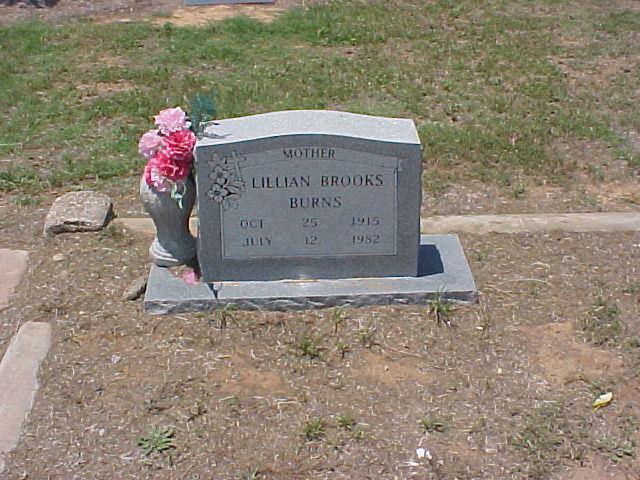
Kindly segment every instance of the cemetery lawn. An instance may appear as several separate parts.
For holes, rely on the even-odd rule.
[[[206,314],[183,314],[155,317],[144,314],[140,302],[123,301],[119,294],[138,277],[147,273],[146,252],[151,238],[131,235],[112,226],[102,233],[60,235],[51,240],[39,239],[40,224],[21,214],[16,221],[24,226],[16,246],[30,249],[30,272],[9,309],[2,313],[2,349],[23,320],[52,322],[54,343],[39,375],[41,385],[17,450],[8,456],[6,478],[85,478],[346,479],[350,478],[501,479],[639,479],[640,405],[640,284],[638,280],[639,234],[543,234],[463,236],[462,240],[482,295],[478,305],[447,307],[441,304],[281,313],[223,310]],[[594,399],[612,391],[613,403],[597,411],[591,409]],[[432,461],[415,457],[417,448],[429,450]]]
[[[193,93],[215,93],[220,118],[289,109],[340,109],[358,113],[414,118],[424,147],[425,208],[430,214],[443,212],[637,209],[640,144],[638,102],[640,63],[637,48],[640,25],[640,10],[634,1],[538,2],[501,0],[492,2],[408,1],[332,2],[328,5],[282,12],[268,23],[241,16],[199,27],[180,27],[168,22],[172,17],[149,16],[146,21],[101,23],[81,18],[63,23],[20,23],[0,27],[0,110],[8,119],[0,132],[0,191],[12,193],[11,201],[23,204],[46,202],[49,191],[80,186],[106,189],[139,172],[143,161],[136,155],[136,139],[151,126],[150,117],[160,109],[178,104],[187,108]]]
[[[639,210],[640,129],[640,7],[633,1],[407,1],[333,2],[324,6],[284,11],[267,23],[240,16],[201,27],[175,26],[168,17],[140,16],[130,23],[96,22],[83,18],[27,23],[0,23],[0,111],[5,121],[0,132],[0,247],[29,249],[29,271],[8,309],[0,312],[0,355],[23,321],[44,321],[53,324],[54,344],[41,370],[40,387],[17,450],[7,456],[6,478],[189,478],[242,479],[391,478],[640,479],[640,280],[640,237],[636,234],[595,234],[465,235],[461,238],[482,296],[478,305],[448,308],[439,304],[413,306],[278,313],[224,311],[154,317],[143,314],[141,303],[121,300],[121,293],[147,271],[148,238],[110,226],[104,232],[41,238],[44,215],[57,194],[87,187],[111,195],[119,216],[142,216],[135,189],[143,162],[136,154],[136,142],[161,107],[184,105],[195,92],[215,92],[220,118],[304,107],[414,118],[424,146],[424,215],[440,214]],[[613,392],[612,404],[594,412],[592,402],[605,392]],[[417,448],[430,452],[418,459]]]

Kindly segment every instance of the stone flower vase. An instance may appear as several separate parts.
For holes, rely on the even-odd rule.
[[[191,175],[185,179],[186,191],[182,200],[182,209],[172,197],[170,192],[157,192],[149,186],[143,176],[140,182],[140,195],[145,211],[151,216],[156,228],[156,236],[149,250],[151,259],[156,266],[168,267],[186,264],[196,257],[196,240],[191,234],[189,228],[189,218],[195,203],[196,197],[195,184]]]

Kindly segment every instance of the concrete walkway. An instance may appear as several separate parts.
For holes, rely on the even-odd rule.
[[[614,212],[608,213],[532,214],[485,215],[467,216],[437,216],[421,219],[421,229],[423,233],[465,233],[482,234],[494,232],[499,233],[516,233],[546,231],[584,232],[605,232],[640,231],[640,212]]]
[[[4,455],[14,449],[18,444],[22,424],[32,406],[38,387],[37,374],[41,363],[49,350],[51,341],[51,328],[48,323],[36,322],[27,322],[20,329],[17,334],[12,340],[0,364],[0,474],[5,468]]]
[[[640,231],[640,212],[606,212],[604,213],[531,214],[484,215],[454,216],[435,216],[421,219],[421,234],[470,233],[474,234],[499,233],[518,233],[544,231],[586,232],[603,232]],[[141,233],[154,234],[155,228],[150,218],[120,218],[113,221],[132,231]],[[192,233],[196,231],[197,220],[192,217],[191,222]]]

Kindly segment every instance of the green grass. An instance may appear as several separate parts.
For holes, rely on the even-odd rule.
[[[322,340],[320,336],[313,336],[303,335],[299,340],[296,346],[296,350],[301,357],[308,357],[309,359],[320,358],[323,347],[322,346]]]
[[[567,165],[548,148],[555,140],[572,139],[604,142],[631,165],[640,165],[639,156],[628,145],[622,133],[640,121],[638,110],[628,99],[640,84],[637,74],[615,75],[608,86],[575,87],[558,65],[557,58],[572,58],[575,68],[586,70],[603,59],[618,59],[633,51],[632,33],[640,27],[640,13],[603,12],[587,7],[577,17],[531,12],[530,2],[498,0],[490,2],[456,1],[412,2],[379,1],[366,6],[356,2],[334,1],[329,5],[289,11],[268,24],[241,16],[199,28],[129,24],[96,24],[80,21],[58,26],[30,22],[0,29],[0,111],[7,120],[0,132],[0,156],[14,159],[0,173],[0,191],[27,192],[136,174],[144,163],[136,154],[137,137],[152,125],[149,117],[165,106],[186,105],[195,92],[215,90],[220,118],[284,109],[335,108],[370,114],[410,117],[417,121],[427,164],[452,169],[462,176],[509,183],[523,174],[553,177],[568,173],[577,166]],[[586,45],[566,46],[558,39],[575,31],[585,33],[591,41]],[[548,1],[538,3],[561,9],[562,3]],[[32,160],[42,156],[37,167]],[[435,182],[430,188],[443,188]]]
[[[325,424],[324,420],[320,418],[316,418],[308,421],[303,427],[303,433],[308,440],[316,440],[320,439],[324,437],[326,433]]]
[[[336,415],[336,422],[339,427],[345,430],[352,431],[356,425],[357,421],[354,415],[349,412],[344,413]]]
[[[579,407],[560,401],[547,400],[544,404],[530,410],[522,418],[518,418],[508,439],[508,444],[520,452],[526,460],[517,471],[527,474],[527,478],[550,478],[568,461],[582,462],[596,451],[614,462],[634,462],[637,456],[637,446],[634,437],[640,424],[638,419],[634,414],[625,415],[607,420],[606,428],[602,431],[589,415],[579,411]],[[598,440],[593,445],[594,438]]]
[[[449,419],[431,416],[431,417],[422,418],[418,422],[421,429],[424,433],[442,433],[446,432],[449,427]]]
[[[548,404],[534,409],[517,425],[508,441],[511,446],[520,451],[527,460],[523,467],[529,478],[550,478],[552,473],[562,461],[567,459],[578,460],[585,458],[588,453],[587,441],[589,437],[586,423],[567,414],[565,406],[562,402],[549,402]]]

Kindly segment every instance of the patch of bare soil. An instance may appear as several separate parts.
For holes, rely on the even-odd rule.
[[[276,0],[275,4],[269,5],[252,4],[185,7],[182,0],[61,0],[47,8],[37,8],[20,5],[7,6],[0,5],[0,26],[34,20],[56,23],[60,23],[78,18],[87,18],[100,23],[109,22],[123,22],[143,20],[150,20],[157,24],[172,23],[179,26],[191,25],[196,26],[237,15],[247,15],[262,21],[271,21],[280,11],[297,6],[311,6],[319,0]]]
[[[456,307],[450,318],[452,327],[436,323],[424,305],[299,312],[232,312],[224,325],[218,312],[151,317],[143,312],[140,302],[123,301],[120,294],[148,269],[147,250],[150,240],[112,227],[101,233],[67,234],[44,240],[40,234],[46,207],[14,207],[7,195],[1,199],[0,246],[30,250],[29,271],[7,310],[0,312],[0,354],[20,324],[28,320],[50,322],[54,330],[53,344],[40,372],[40,387],[19,447],[7,457],[6,479],[33,478],[244,478],[254,472],[259,479],[405,479],[574,478],[601,471],[623,479],[639,478],[637,440],[640,410],[636,399],[640,386],[637,338],[640,333],[640,274],[640,234],[553,234],[464,236],[463,243],[482,295],[480,305]],[[617,304],[627,333],[620,343],[596,347],[582,342],[576,326],[600,295]],[[173,430],[173,449],[145,457],[137,441],[157,426]],[[596,413],[590,406],[602,387],[614,392],[614,402]],[[316,338],[315,355],[301,348],[304,338]],[[126,205],[125,197],[118,197],[116,205]],[[430,452],[419,458],[417,448]]]
[[[594,455],[594,456],[586,461],[584,465],[575,467],[563,474],[560,478],[562,480],[599,480],[616,479],[621,478],[619,472],[611,469],[607,470],[606,462]]]
[[[122,80],[114,82],[98,82],[91,84],[80,84],[76,86],[80,98],[85,99],[90,99],[99,96],[107,96],[118,93],[126,92],[137,88],[132,82]]]
[[[284,377],[277,373],[266,370],[260,370],[259,361],[249,359],[242,355],[233,355],[227,356],[223,355],[214,363],[207,368],[211,368],[210,378],[219,384],[221,392],[237,397],[256,396],[276,396],[286,398],[291,391],[287,384]]]
[[[575,326],[568,322],[561,323],[522,327],[530,343],[532,352],[536,352],[533,361],[542,369],[544,378],[552,384],[558,386],[562,386],[574,381],[588,381],[599,378],[606,374],[620,374],[624,369],[623,362],[615,352],[608,350],[589,346],[576,336]]]
[[[395,359],[391,357],[381,356],[370,351],[364,351],[356,361],[356,365],[352,365],[348,373],[355,383],[361,382],[365,384],[372,383],[377,383],[389,388],[397,388],[409,382],[418,387],[424,387],[430,383],[433,379],[430,374],[420,369],[422,362],[419,358],[408,357]]]
[[[560,58],[556,59],[556,64],[561,71],[565,74],[571,86],[575,88],[601,89],[605,88],[608,92],[616,82],[626,77],[633,78],[634,72],[638,72],[639,62],[638,54],[630,53],[617,56],[600,56],[586,64],[581,60],[570,58]],[[561,44],[565,43],[571,48],[582,46],[583,42],[572,42],[560,40]]]
[[[239,15],[245,15],[260,21],[265,22],[272,21],[279,14],[286,10],[285,9],[271,6],[243,5],[223,5],[219,6],[202,7],[197,10],[193,8],[181,8],[171,11],[166,17],[154,19],[153,23],[161,25],[167,22],[171,23],[177,26],[201,26],[213,21],[218,21]]]

